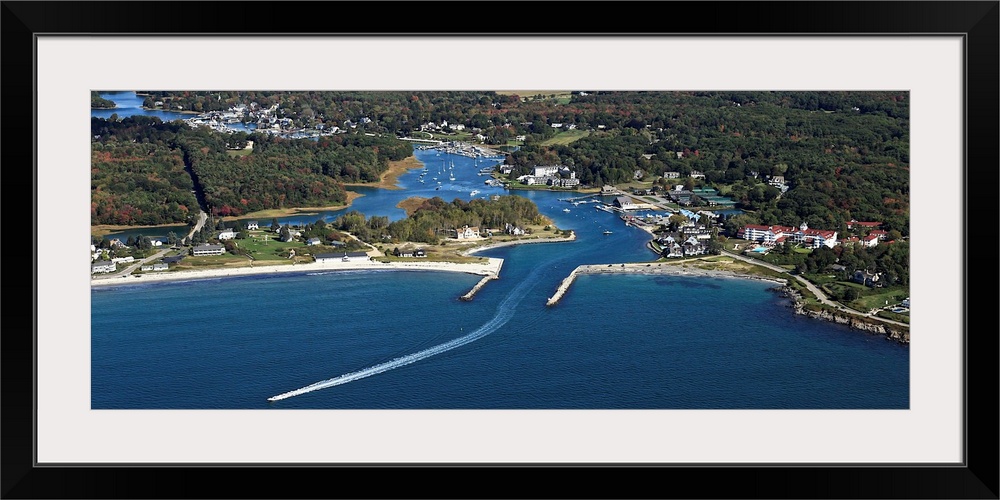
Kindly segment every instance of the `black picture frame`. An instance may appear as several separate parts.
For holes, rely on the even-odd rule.
[[[961,222],[963,258],[982,248],[996,249],[996,226],[971,234],[969,221],[991,220],[997,188],[998,81],[1000,1],[852,2],[500,2],[488,3],[448,2],[34,2],[4,1],[2,6],[3,58],[3,157],[8,177],[8,202],[17,201],[16,214],[22,214],[28,183],[38,192],[37,170],[33,169],[35,139],[28,116],[34,116],[34,49],[37,36],[67,34],[263,35],[272,34],[338,34],[589,35],[616,34],[756,36],[766,34],[850,36],[867,35],[936,34],[963,36],[965,55],[965,169],[963,183],[966,206]],[[501,498],[998,498],[998,447],[994,432],[999,424],[996,318],[974,323],[970,316],[997,309],[995,283],[967,295],[965,325],[964,348],[964,459],[962,465],[822,466],[788,464],[780,466],[729,465],[716,467],[664,465],[476,464],[419,465],[415,464],[317,466],[297,464],[250,466],[83,466],[39,467],[34,460],[34,338],[37,309],[37,285],[29,301],[22,284],[36,281],[38,261],[28,268],[20,257],[10,260],[4,298],[8,328],[2,338],[2,496],[10,498]],[[992,250],[985,259],[966,260],[965,268],[976,266],[975,276],[985,276],[980,267],[995,268]],[[464,28],[454,31],[452,15],[433,16],[434,9],[460,11]],[[508,472],[538,473],[538,481],[499,480]],[[490,18],[489,32],[474,32],[469,23]],[[311,15],[333,7],[344,11],[335,23],[326,15]],[[456,474],[471,475],[473,487],[461,487]],[[42,223],[33,214],[33,235],[37,243]],[[580,9],[587,15],[566,17],[569,8]],[[652,14],[665,8],[673,14],[668,19]],[[417,27],[412,24],[417,12],[425,13]],[[398,473],[418,476],[389,477]]]

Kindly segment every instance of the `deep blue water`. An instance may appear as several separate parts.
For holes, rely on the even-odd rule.
[[[469,302],[457,300],[479,280],[477,276],[434,272],[338,272],[138,285],[92,291],[92,408],[208,409],[299,408],[340,409],[890,409],[909,408],[909,347],[842,326],[794,315],[785,300],[769,290],[774,284],[753,280],[659,276],[581,276],[556,307],[544,306],[562,279],[578,264],[652,260],[653,254],[644,247],[649,235],[588,204],[575,206],[559,200],[572,194],[537,191],[514,191],[529,198],[560,227],[577,230],[578,241],[499,248],[481,254],[505,259],[500,279],[489,283]],[[487,195],[504,191],[484,186],[474,159],[417,151],[429,170],[422,185],[418,168],[399,178],[403,190],[358,189],[366,194],[349,209],[397,219],[405,215],[393,205],[410,195],[468,199],[473,188]],[[429,349],[477,332],[490,332],[470,343],[372,376],[271,403],[269,397]],[[295,223],[334,218],[337,212],[281,219]],[[434,167],[453,161],[456,181]]]
[[[157,110],[147,110],[142,108],[142,104],[145,97],[136,95],[135,91],[122,91],[118,92],[101,92],[100,96],[113,101],[117,104],[117,108],[107,109],[91,109],[91,117],[109,118],[114,114],[121,118],[138,115],[145,116],[152,116],[157,117],[164,121],[180,120],[193,117],[195,115],[176,112]]]

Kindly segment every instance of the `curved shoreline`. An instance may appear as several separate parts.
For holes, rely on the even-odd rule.
[[[523,244],[542,243],[550,243],[567,242],[576,240],[576,234],[574,230],[569,236],[561,237],[551,237],[547,238],[543,237],[518,240],[514,240],[492,243],[461,251],[460,254],[466,256],[475,254],[479,252],[510,246],[514,246]]]
[[[295,272],[313,272],[359,270],[396,270],[457,272],[485,276],[498,275],[504,259],[491,258],[485,263],[417,262],[395,262],[385,263],[373,261],[321,263],[316,262],[303,264],[244,267],[228,269],[222,268],[189,271],[165,272],[161,274],[147,273],[146,274],[109,278],[91,277],[91,287],[108,286],[138,285],[151,283],[232,277],[270,275]],[[143,276],[138,278],[133,276]]]

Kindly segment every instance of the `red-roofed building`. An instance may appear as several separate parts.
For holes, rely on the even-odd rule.
[[[810,248],[817,248],[821,246],[834,247],[837,243],[837,231],[810,229],[804,222],[798,229],[787,226],[776,226],[747,225],[737,233],[737,237],[748,240],[761,242],[765,245],[773,245],[782,243],[788,238],[793,242],[802,244]]]
[[[875,234],[869,234],[869,235],[861,239],[861,241],[865,247],[874,247],[878,245],[879,241],[879,236]]]

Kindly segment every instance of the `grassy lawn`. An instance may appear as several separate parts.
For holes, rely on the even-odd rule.
[[[903,288],[871,289],[867,289],[867,294],[854,301],[853,304],[857,304],[860,310],[867,310],[886,306],[896,304],[901,301],[895,297],[901,295],[906,296],[907,291]]]
[[[252,149],[242,149],[238,150],[227,150],[226,152],[229,157],[234,157],[247,156],[252,154]]]
[[[875,315],[877,316],[892,320],[909,324],[910,320],[908,313],[895,313],[888,311],[880,311]]]
[[[588,131],[580,130],[568,130],[558,133],[554,136],[541,142],[540,145],[544,146],[563,145],[569,144],[581,138],[585,137],[590,134]]]
[[[812,249],[805,248],[797,246],[793,248],[793,252],[801,254],[808,254],[812,253]]]
[[[788,280],[788,276],[782,273],[764,267],[758,266],[726,256],[710,256],[693,259],[685,259],[676,261],[666,260],[664,262],[707,270],[725,271],[743,274]]]

